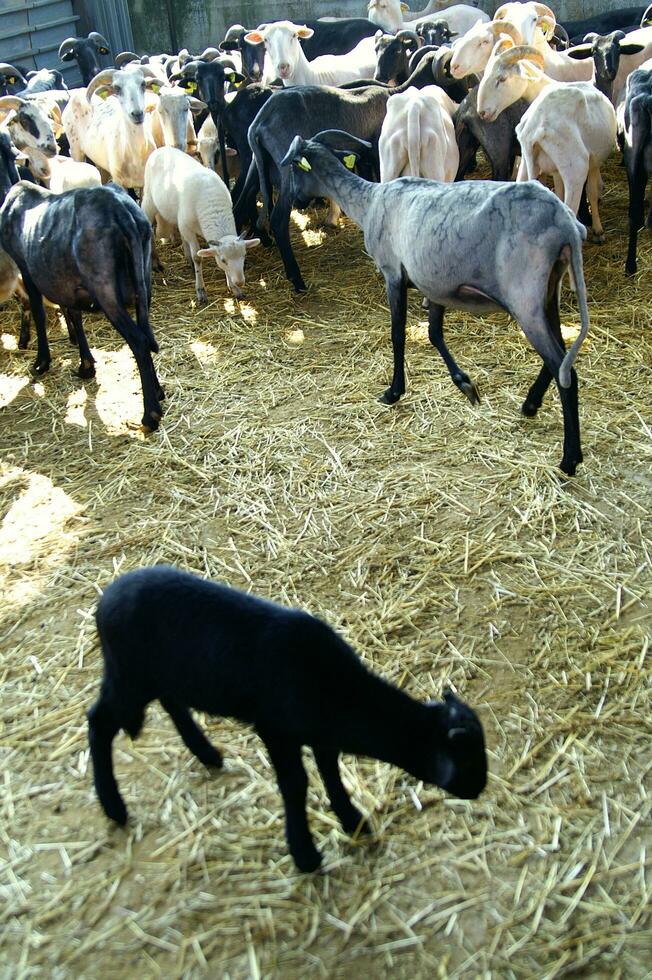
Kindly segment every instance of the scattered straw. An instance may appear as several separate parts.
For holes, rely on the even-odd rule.
[[[650,377],[652,346],[651,238],[641,233],[639,276],[625,279],[626,201],[624,174],[615,158],[605,174],[606,246],[585,248],[593,328],[578,360],[585,463],[571,482],[557,478],[562,428],[557,394],[551,393],[537,420],[525,420],[517,409],[540,363],[506,317],[448,316],[449,346],[483,391],[482,405],[473,410],[454,388],[428,341],[417,296],[409,301],[408,395],[391,411],[375,402],[391,374],[388,315],[381,281],[363,252],[360,233],[347,222],[323,236],[313,221],[293,231],[300,263],[312,288],[305,298],[291,295],[276,252],[259,249],[250,255],[246,304],[233,303],[217,270],[207,271],[210,307],[196,310],[191,276],[178,250],[166,248],[165,284],[157,276],[153,316],[168,407],[161,433],[145,439],[138,429],[141,396],[131,356],[105,321],[89,317],[88,334],[98,360],[98,381],[83,384],[74,376],[75,358],[60,328],[52,326],[53,365],[49,376],[34,384],[27,371],[35,353],[16,350],[17,314],[4,308],[0,376],[2,470],[0,477],[2,747],[0,921],[2,971],[12,976],[446,977],[643,977],[650,964],[650,596],[652,592]],[[450,683],[480,710],[487,732],[492,776],[487,791],[476,803],[460,803],[374,760],[344,759],[344,780],[377,829],[374,841],[349,841],[327,809],[311,764],[310,818],[328,873],[297,876],[284,846],[281,802],[259,740],[238,723],[208,720],[211,737],[226,750],[226,771],[212,778],[188,755],[162,711],[152,706],[141,739],[117,738],[114,763],[134,821],[125,831],[108,828],[92,792],[84,713],[96,695],[101,668],[91,612],[103,587],[120,572],[157,560],[171,562],[313,611],[334,623],[376,669],[419,697],[433,697]],[[563,319],[571,334],[579,321],[571,293],[564,293]]]

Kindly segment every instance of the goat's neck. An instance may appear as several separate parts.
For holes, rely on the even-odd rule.
[[[531,104],[546,88],[559,86],[559,85],[564,83],[560,83],[544,74],[535,81],[530,81],[522,97]]]
[[[363,228],[374,191],[379,186],[364,180],[333,161],[333,167],[320,169],[318,174],[327,196],[335,201],[349,217]]]
[[[299,52],[297,61],[293,75],[291,80],[283,80],[284,87],[293,87],[299,85],[315,84],[315,78],[314,71],[311,67],[302,46],[299,43]]]

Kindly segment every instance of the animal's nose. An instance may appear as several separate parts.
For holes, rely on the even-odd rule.
[[[144,112],[140,111],[133,111],[130,113],[132,121],[136,124],[142,124],[144,120]]]
[[[479,115],[481,119],[486,120],[488,119],[489,115],[488,111],[484,109],[478,111],[478,115]]]
[[[454,62],[452,62],[450,66],[450,70],[452,75],[455,77],[457,77],[460,67],[458,63]]]
[[[252,74],[255,76],[259,76],[261,73],[261,69],[259,64],[255,64],[252,69]]]
[[[289,73],[290,67],[290,65],[286,63],[280,63],[279,66],[279,71],[282,75],[283,74]]]
[[[54,158],[57,154],[57,147],[51,144],[47,144],[43,146],[42,145],[41,149],[45,157],[50,158]]]

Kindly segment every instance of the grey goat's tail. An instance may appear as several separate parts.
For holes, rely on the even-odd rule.
[[[559,370],[559,384],[564,388],[569,388],[571,383],[571,372],[575,360],[588,331],[590,324],[582,257],[582,238],[586,236],[586,230],[578,224],[578,233],[573,235],[569,244],[571,255],[571,267],[575,283],[580,315],[581,327],[579,335],[565,355]]]
[[[136,318],[138,326],[146,336],[150,349],[154,353],[159,353],[159,346],[153,333],[149,318],[149,299],[150,293],[145,268],[144,246],[135,220],[126,208],[119,208],[117,212],[117,220],[126,242],[131,259],[131,272],[135,296]]]

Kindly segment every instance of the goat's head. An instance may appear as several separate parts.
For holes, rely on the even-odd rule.
[[[452,77],[459,79],[472,74],[481,74],[487,66],[494,47],[496,43],[503,34],[511,37],[515,44],[523,44],[523,39],[520,33],[512,23],[506,20],[487,22],[478,20],[475,25],[460,38],[455,43],[451,50],[453,54],[450,67]]]
[[[503,110],[521,98],[530,84],[541,79],[544,67],[543,55],[534,47],[526,45],[515,45],[511,37],[505,37],[497,42],[478,89],[477,110],[480,117],[487,122],[494,121]]]
[[[325,196],[319,171],[328,170],[337,165],[335,158],[349,170],[353,170],[360,158],[367,158],[372,148],[372,144],[340,130],[325,130],[306,140],[296,135],[279,167],[291,167],[292,196],[298,206],[304,206],[315,197]]]
[[[258,45],[263,44],[268,55],[275,74],[285,82],[291,81],[295,75],[302,53],[300,44],[301,40],[309,40],[315,32],[310,28],[295,24],[290,21],[279,21],[270,24],[260,25],[256,31],[249,32],[244,36],[247,42]]]
[[[0,98],[0,121],[3,120],[10,133],[12,141],[17,148],[26,152],[34,151],[48,158],[56,156],[57,152],[57,146],[52,126],[49,118],[45,111],[34,101],[25,100],[17,96],[5,96]]]
[[[152,111],[155,107],[154,103],[146,107],[145,102],[146,89],[154,90],[163,84],[160,78],[150,67],[133,64],[127,64],[123,69],[106,69],[94,77],[86,91],[86,97],[89,102],[95,94],[103,98],[115,96],[128,122],[136,126],[143,125],[145,111]]]
[[[408,5],[400,0],[369,0],[367,7],[368,19],[386,31],[394,33],[402,27],[404,19],[403,14],[409,11]]]
[[[19,69],[7,63],[0,63],[0,96],[9,95],[14,95],[23,90],[27,84],[27,80]]]
[[[245,77],[257,81],[262,78],[264,69],[264,57],[265,53],[264,46],[247,41],[246,36],[249,32],[241,25],[233,25],[227,32],[224,39],[219,46],[220,50],[227,53],[236,51],[240,52],[243,73]]]
[[[205,103],[217,125],[225,104],[225,88],[228,82],[236,86],[244,80],[244,76],[236,70],[234,62],[214,48],[205,49],[201,56],[184,61],[179,70],[170,76],[170,82],[177,82],[187,93],[195,96]],[[178,57],[181,64],[183,51]]]
[[[96,32],[90,32],[87,38],[77,38],[69,37],[61,43],[58,54],[59,58],[64,61],[76,60],[79,67],[84,86],[88,86],[92,79],[101,72],[100,55],[110,55],[109,44],[103,36]]]
[[[187,148],[188,121],[190,112],[197,114],[203,111],[207,108],[206,104],[185,92],[182,88],[162,85],[158,86],[153,85],[151,90],[158,95],[158,101],[157,108],[163,134],[165,145],[174,147],[185,152]]]
[[[637,54],[644,50],[645,45],[635,42],[627,41],[627,36],[621,29],[606,35],[599,35],[595,33],[590,33],[586,35],[582,44],[569,49],[567,53],[569,57],[578,60],[592,58],[594,62],[596,87],[608,97],[611,98],[614,80],[618,71],[621,56]]]
[[[520,33],[525,44],[535,45],[544,39],[553,36],[556,24],[556,18],[552,9],[545,4],[528,0],[528,2],[508,2],[499,7],[494,16],[494,21],[510,21]]]
[[[435,47],[447,44],[455,37],[458,37],[457,32],[451,32],[448,23],[443,19],[438,20],[421,22],[417,25],[416,32],[422,40],[423,44]]]
[[[400,30],[397,35],[388,34],[378,31],[375,36],[375,48],[377,60],[377,65],[374,77],[376,80],[397,85],[405,81],[409,73],[409,60],[411,56],[421,45],[421,39],[416,32],[408,30]]]
[[[244,268],[247,251],[260,245],[260,238],[244,239],[238,236],[227,235],[214,242],[209,242],[206,248],[199,249],[197,254],[201,258],[213,257],[217,265],[225,274],[228,288],[237,299],[242,298],[244,286],[246,282]]]
[[[35,93],[55,90],[64,92],[67,91],[67,86],[64,80],[62,73],[57,70],[45,69],[39,69],[41,70],[28,72],[27,79],[26,91]]]
[[[440,787],[450,794],[462,799],[476,799],[485,788],[487,780],[487,757],[483,729],[477,714],[450,691],[445,691],[443,702],[429,702],[426,706],[432,717],[432,737],[424,741],[421,754],[421,765],[416,765],[414,775]]]
[[[10,188],[20,180],[16,165],[16,158],[17,152],[13,146],[9,134],[0,130],[0,202],[4,199]]]

